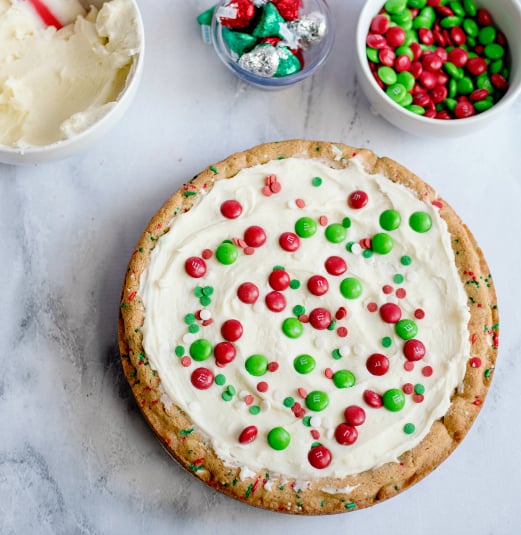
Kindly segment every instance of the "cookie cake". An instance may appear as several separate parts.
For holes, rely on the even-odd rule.
[[[372,505],[403,491],[435,469],[464,438],[484,402],[493,374],[498,342],[498,315],[493,282],[485,260],[472,235],[451,207],[426,183],[395,161],[339,143],[294,140],[264,144],[231,156],[205,169],[171,196],[148,224],[131,258],[122,291],[118,337],[123,368],[142,413],[167,450],[184,467],[211,487],[232,497],[269,510],[300,514],[325,514],[352,511]]]

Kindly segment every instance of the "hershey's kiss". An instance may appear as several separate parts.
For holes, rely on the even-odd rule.
[[[298,19],[287,23],[289,29],[300,37],[302,45],[313,45],[319,43],[325,35],[327,30],[327,26],[325,16],[318,12],[312,12],[312,13],[305,15]]]
[[[243,54],[239,59],[238,64],[242,68],[257,75],[264,77],[273,77],[277,70],[278,69],[280,60],[279,55],[275,47],[269,44],[264,44],[256,47],[251,51]]]

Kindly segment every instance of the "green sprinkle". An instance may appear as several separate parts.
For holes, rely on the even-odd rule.
[[[194,293],[195,297],[199,298],[203,295],[203,291],[202,287],[198,286],[196,286],[194,290]]]
[[[352,223],[350,218],[349,217],[345,217],[342,221],[342,226],[345,228],[350,228]],[[354,243],[352,242],[351,242],[349,243]]]
[[[187,428],[189,429],[184,429],[180,430],[179,434],[182,436],[187,436],[194,432],[194,428]]]
[[[211,166],[209,167],[212,172],[216,174],[218,173],[218,171],[216,167],[215,166]]]
[[[405,255],[400,258],[401,265],[407,266],[411,264],[412,263],[412,259],[410,256],[406,255]]]
[[[372,257],[374,253],[373,251],[369,249],[365,249],[362,253],[362,256],[367,259],[368,258]]]
[[[401,274],[395,274],[393,278],[393,279],[396,284],[399,284],[403,283],[404,279],[404,276]]]
[[[392,339],[389,337],[383,337],[381,341],[382,346],[386,348],[390,347],[392,344]]]
[[[306,310],[304,306],[300,305],[296,305],[292,310],[294,315],[298,317],[304,314]]]
[[[249,407],[249,413],[253,415],[256,415],[260,413],[261,411],[261,410],[260,406],[256,405],[253,405]]]
[[[211,304],[211,298],[205,295],[200,297],[200,304],[203,306],[207,306]]]
[[[217,374],[214,379],[215,383],[220,386],[223,386],[226,382],[226,376],[223,374]]]
[[[194,324],[189,325],[188,330],[189,333],[194,334],[198,333],[200,329],[199,325],[198,325],[194,323]]]
[[[425,393],[425,388],[423,384],[422,384],[419,383],[414,386],[414,392],[421,395]]]
[[[356,508],[356,502],[353,501],[345,504],[345,508],[348,510],[352,510],[352,509]]]
[[[191,325],[191,324],[195,323],[196,319],[195,315],[192,313],[190,313],[185,315],[184,320],[187,325]]]
[[[233,399],[233,395],[231,395],[226,389],[221,395],[221,396],[223,400],[228,402],[232,400]]]
[[[311,425],[311,417],[310,415],[306,415],[302,420],[303,425],[307,427],[310,427]]]
[[[318,187],[322,185],[323,181],[321,177],[320,177],[317,176],[312,179],[312,185],[316,187]]]
[[[290,408],[293,406],[295,402],[293,397],[286,397],[283,401],[283,405],[286,407]]]
[[[181,357],[185,354],[185,349],[183,346],[179,345],[177,346],[176,346],[174,351],[176,355],[176,356]]]
[[[202,294],[206,296],[211,296],[214,292],[214,288],[211,286],[204,286],[206,287],[202,288]]]
[[[336,360],[338,360],[342,358],[342,356],[339,349],[337,348],[332,351],[332,358]]]
[[[293,289],[299,289],[301,285],[301,283],[299,280],[295,279],[294,279],[290,281],[290,288]]]
[[[412,423],[406,423],[403,428],[404,433],[409,434],[409,435],[414,433],[415,431],[415,425]]]
[[[351,241],[346,244],[346,249],[348,252],[352,252],[352,248],[354,244],[355,246],[355,242]]]
[[[183,192],[183,195],[186,197],[195,196],[196,194],[196,192],[195,191],[187,190]]]

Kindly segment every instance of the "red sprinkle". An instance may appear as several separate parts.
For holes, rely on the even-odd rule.
[[[331,368],[327,368],[324,370],[324,374],[326,378],[331,379],[333,379],[332,378],[334,374],[333,370]]]
[[[264,381],[260,381],[257,385],[256,387],[259,392],[264,393],[268,391],[269,387],[268,383]]]
[[[433,368],[430,366],[425,366],[422,370],[422,375],[426,377],[428,377],[432,376],[433,372]]]
[[[344,338],[348,336],[348,330],[346,327],[342,326],[337,328],[337,335],[342,338]]]
[[[213,251],[210,249],[204,249],[202,252],[202,258],[206,260],[210,259],[213,255]]]
[[[180,360],[182,366],[184,367],[188,367],[191,365],[192,361],[190,357],[188,356],[183,356]]]
[[[367,304],[367,310],[370,312],[375,312],[378,310],[378,306],[377,303],[373,302],[371,302]]]
[[[301,398],[305,399],[307,396],[307,392],[305,388],[299,387],[297,390],[298,393]]]
[[[414,391],[414,385],[411,383],[405,383],[402,388],[402,390],[405,394],[409,395],[413,393]]]
[[[339,307],[335,314],[335,319],[337,320],[341,320],[347,317],[347,309],[344,307]]]
[[[469,363],[472,368],[477,368],[481,367],[482,363],[482,360],[478,357],[474,357],[469,360]]]
[[[268,371],[272,372],[276,372],[279,368],[279,366],[278,362],[272,361],[273,362],[269,362],[267,367]]]
[[[383,406],[383,401],[381,396],[377,393],[371,390],[365,390],[363,394],[364,401],[370,406],[374,408],[379,408]]]
[[[298,208],[304,208],[306,205],[304,200],[300,198],[299,198],[295,200],[295,203]]]
[[[414,311],[414,315],[416,319],[422,319],[425,317],[425,313],[423,309],[419,308]]]

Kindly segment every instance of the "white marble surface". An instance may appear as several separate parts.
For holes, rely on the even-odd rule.
[[[266,93],[242,84],[219,63],[212,50],[201,42],[195,16],[211,4],[210,0],[141,2],[147,39],[145,76],[135,103],[111,136],[86,153],[62,162],[23,168],[0,165],[0,337],[2,341],[0,387],[0,534],[178,534],[290,533],[384,533],[504,535],[520,533],[521,462],[519,412],[521,365],[521,293],[519,279],[521,260],[521,176],[519,172],[521,101],[492,127],[461,140],[428,140],[405,134],[372,115],[354,77],[353,32],[363,1],[330,0],[339,28],[330,60],[315,78],[285,92]],[[456,452],[429,477],[399,496],[368,510],[322,518],[291,517],[257,510],[216,493],[177,466],[162,449],[138,412],[121,373],[116,343],[116,325],[120,287],[127,262],[142,228],[170,193],[208,164],[260,142],[295,137],[315,138],[365,146],[405,164],[437,188],[473,230],[488,260],[497,285],[502,323],[500,355],[490,395],[473,429]]]

